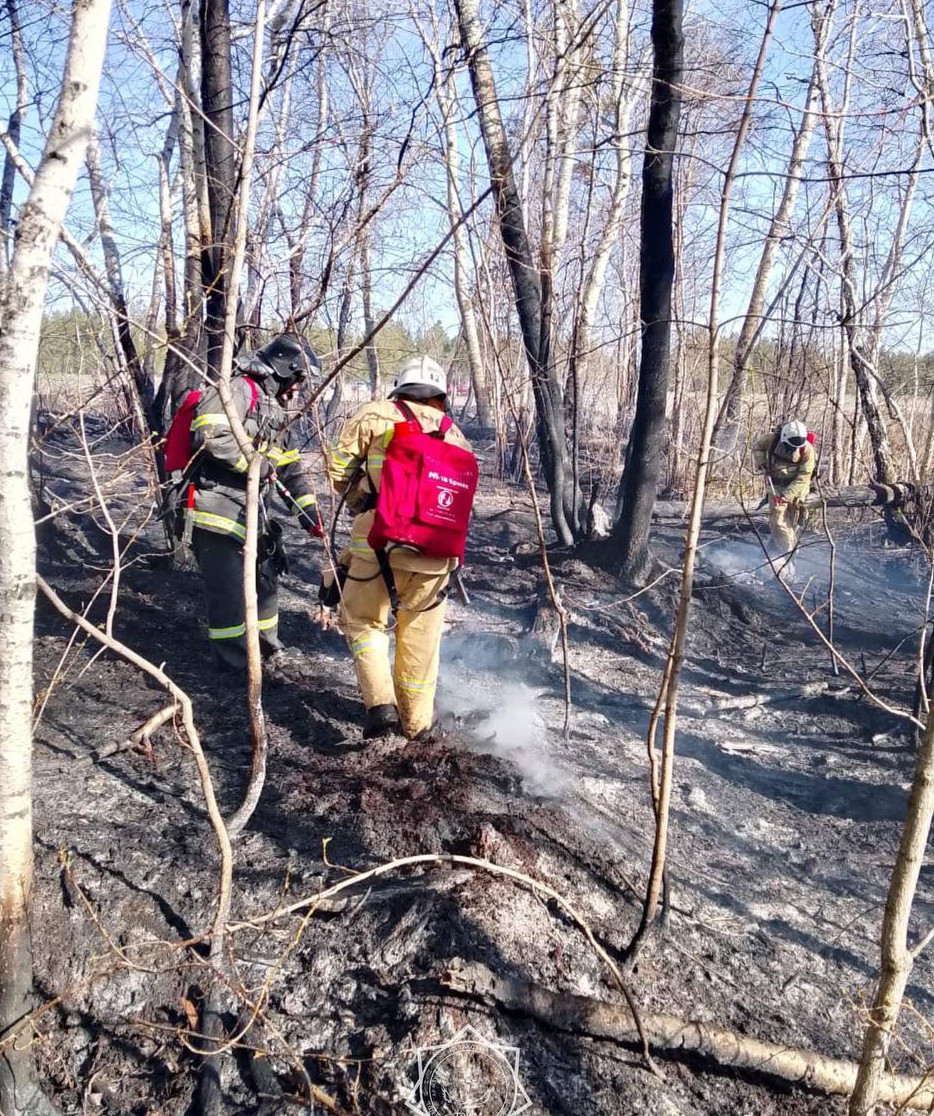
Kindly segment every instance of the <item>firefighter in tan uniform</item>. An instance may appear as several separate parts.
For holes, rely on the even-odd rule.
[[[781,425],[778,429],[756,439],[753,444],[754,468],[766,474],[769,484],[771,550],[775,556],[790,554],[796,546],[797,534],[803,520],[803,502],[809,493],[816,462],[816,450],[809,440],[806,424],[799,420],[791,420]],[[785,570],[791,576],[790,559],[786,561]]]
[[[425,433],[438,431],[445,416],[446,380],[443,370],[429,357],[416,357],[401,365],[389,400],[366,403],[347,421],[329,455],[329,474],[338,492],[345,493],[347,506],[355,513],[350,544],[339,561],[347,570],[339,616],[341,629],[349,644],[366,710],[363,734],[366,740],[402,731],[407,738],[428,742],[434,738],[433,713],[445,603],[445,589],[458,560],[431,558],[410,547],[392,544],[386,552],[399,603],[395,619],[396,645],[394,667],[390,665],[389,625],[392,610],[388,585],[368,540],[387,444],[402,416],[393,399],[407,403]],[[447,431],[446,440],[469,450],[469,443],[455,425]]]

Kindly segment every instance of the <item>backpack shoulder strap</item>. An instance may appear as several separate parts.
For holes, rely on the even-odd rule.
[[[404,417],[406,421],[413,422],[420,426],[417,417],[405,401],[399,400],[393,400],[394,404]]]
[[[771,459],[775,454],[781,442],[781,425],[776,428],[769,451],[769,458]]]
[[[400,608],[400,601],[393,573],[385,546],[377,548],[374,552],[376,556],[380,572],[389,596],[392,615],[396,616]]]

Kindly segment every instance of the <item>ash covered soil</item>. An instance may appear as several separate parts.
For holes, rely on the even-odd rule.
[[[232,920],[241,924],[383,862],[420,853],[455,853],[487,859],[545,882],[576,905],[610,955],[619,956],[638,924],[653,832],[644,737],[673,621],[676,575],[630,601],[612,578],[561,552],[551,558],[570,616],[571,721],[566,739],[561,654],[553,662],[528,494],[490,481],[478,501],[465,578],[473,603],[449,605],[439,702],[453,728],[445,742],[428,747],[360,740],[362,710],[342,638],[313,620],[319,550],[291,529],[292,572],[283,584],[280,634],[304,653],[308,669],[291,684],[263,687],[270,751],[266,788],[252,822],[237,841]],[[641,1008],[710,1022],[746,1035],[855,1058],[877,961],[879,926],[913,765],[914,744],[903,723],[867,701],[851,678],[832,675],[828,654],[763,563],[755,537],[705,535],[681,694],[671,840],[669,925],[643,952],[630,983]],[[321,1111],[401,1114],[417,1076],[418,1054],[471,1023],[484,1038],[519,1049],[519,1075],[534,1112],[742,1116],[844,1112],[844,1101],[697,1061],[660,1058],[657,1078],[630,1047],[560,1030],[445,987],[451,966],[475,964],[552,990],[622,1002],[609,971],[558,907],[514,882],[459,866],[402,870],[371,881],[314,911],[229,935],[229,1028],[245,1002],[259,1005],[256,1025],[222,1064],[224,1112],[284,1112],[313,1085]],[[37,1020],[39,1064],[64,1113],[179,1114],[191,1112],[198,1069],[198,1011],[211,978],[203,949],[178,944],[208,931],[216,904],[218,857],[190,753],[170,723],[153,736],[151,747],[94,757],[123,740],[166,703],[162,690],[132,666],[86,643],[40,601],[36,645],[35,822],[38,846],[34,923],[39,996],[53,1003]],[[239,804],[250,765],[243,684],[212,667],[204,630],[199,573],[166,560],[161,528],[134,511],[148,500],[139,471],[103,433],[94,445],[96,471],[127,544],[113,633],[166,671],[190,694],[222,810]],[[926,587],[923,571],[907,551],[884,549],[868,525],[837,523],[835,638],[841,650],[889,702],[909,706]],[[112,543],[99,510],[66,512],[40,530],[40,569],[71,606],[85,608],[110,570]],[[931,1063],[934,959],[919,957],[893,1066],[914,1073]],[[82,455],[61,429],[43,443],[42,498],[51,507],[88,488]],[[830,552],[821,535],[808,535],[795,582],[811,609],[825,600]],[[924,868],[915,912],[918,933],[934,922],[934,871]],[[677,567],[683,534],[666,528],[655,537],[658,558]],[[89,614],[103,625],[111,592],[107,584]]]

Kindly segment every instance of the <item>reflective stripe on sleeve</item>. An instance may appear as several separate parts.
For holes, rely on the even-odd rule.
[[[293,515],[304,509],[310,507],[315,507],[317,504],[316,498],[314,494],[305,494],[294,499]]]
[[[230,422],[225,413],[207,413],[197,417],[191,422],[190,431],[194,431],[205,426],[219,426],[230,427]]]
[[[352,455],[346,455],[341,452],[334,446],[331,450],[331,459],[333,464],[341,469],[345,469],[355,462],[356,458]]]
[[[284,451],[273,445],[264,444],[259,450],[277,467],[287,466],[298,462],[299,458],[298,449],[293,449]]]

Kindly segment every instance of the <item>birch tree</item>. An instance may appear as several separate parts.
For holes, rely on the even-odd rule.
[[[827,151],[827,165],[833,206],[836,217],[839,240],[841,292],[843,307],[842,326],[847,342],[849,361],[857,386],[861,409],[867,425],[872,446],[875,479],[881,483],[893,482],[896,478],[887,426],[879,404],[878,378],[872,363],[872,343],[865,336],[863,303],[855,256],[849,201],[844,170],[845,159],[843,133],[849,101],[848,92],[858,26],[859,6],[854,13],[850,29],[845,91],[840,105],[835,104],[831,93],[826,56],[821,44],[827,41],[824,24],[832,19],[833,9],[822,5],[812,7],[812,24],[815,46],[815,76],[820,97]]]
[[[17,0],[6,0],[6,8],[10,26],[10,42],[16,77],[16,99],[8,120],[7,133],[12,143],[18,148],[22,121],[26,111],[28,86],[25,67],[22,29]],[[11,221],[14,185],[16,170],[10,152],[5,152],[2,176],[0,180],[0,279],[4,276],[8,266],[11,246]]]
[[[808,152],[817,119],[818,95],[816,60],[802,109],[801,120],[792,145],[779,204],[773,216],[763,245],[734,353],[732,374],[714,430],[714,441],[720,451],[728,452],[734,449],[738,440],[740,408],[749,373],[749,368],[755,343],[761,332],[767,316],[763,315],[769,283],[779,247],[791,234],[790,220],[793,214]],[[817,51],[823,52],[829,21],[825,19],[818,29]],[[827,7],[832,10],[834,0]]]
[[[0,292],[0,512],[0,742],[0,1060],[0,1110],[7,1116],[36,1116],[50,1110],[36,1079],[31,1044],[20,1028],[32,1004],[32,965],[29,908],[32,886],[32,820],[31,773],[32,655],[35,585],[35,543],[28,478],[28,437],[38,342],[52,256],[92,130],[107,36],[111,0],[75,0],[59,100],[33,184],[18,217],[13,255]]]
[[[609,96],[614,172],[605,219],[594,249],[588,253],[585,239],[581,241],[581,269],[583,280],[579,296],[575,298],[574,322],[571,333],[568,376],[572,396],[574,481],[577,486],[581,415],[584,401],[582,394],[588,367],[598,304],[604,289],[610,257],[620,241],[631,190],[633,153],[630,136],[631,120],[634,108],[645,92],[648,76],[644,71],[645,59],[641,54],[630,77],[630,58],[632,47],[630,30],[631,12],[628,0],[618,0],[613,30],[614,36],[610,67],[611,77]],[[593,200],[591,196],[588,206],[588,217]]]
[[[130,327],[131,323],[122,273],[121,259],[109,206],[107,188],[101,164],[100,150],[97,135],[95,130],[89,137],[86,152],[86,165],[94,208],[96,223],[104,259],[108,291],[113,310],[114,324],[119,347],[128,375],[132,379],[148,429],[139,432],[144,439],[159,426],[154,409],[155,386],[142,364]]]
[[[563,397],[554,364],[550,328],[550,293],[543,299],[542,273],[534,259],[516,181],[513,160],[499,105],[495,82],[476,0],[456,0],[456,9],[480,123],[514,295],[536,406],[538,443],[550,498],[551,520],[560,543],[570,546],[575,540],[576,496],[569,481]]]
[[[909,977],[918,954],[927,946],[934,935],[930,932],[911,949],[908,942],[909,921],[934,815],[934,709],[928,715],[925,731],[918,754],[907,814],[893,871],[882,925],[880,975],[864,1039],[859,1073],[849,1106],[849,1116],[868,1116],[874,1109],[886,1069],[886,1061]]]
[[[432,60],[435,92],[440,110],[444,149],[446,192],[449,218],[453,233],[453,283],[461,321],[461,329],[476,402],[478,421],[483,428],[493,428],[493,417],[488,376],[484,366],[477,320],[471,298],[469,245],[467,232],[460,223],[463,213],[460,192],[460,143],[456,121],[457,103],[455,72],[451,67],[444,69],[438,44],[441,38],[437,17],[434,16],[430,33],[421,28],[424,44]]]

